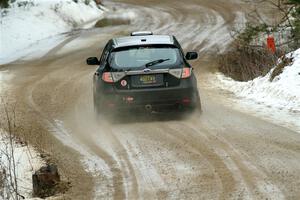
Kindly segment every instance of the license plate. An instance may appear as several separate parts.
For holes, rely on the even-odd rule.
[[[144,74],[140,75],[135,75],[131,76],[131,86],[134,87],[138,88],[143,87],[155,87],[162,86],[164,83],[163,78],[163,74]]]
[[[157,82],[156,77],[155,75],[144,75],[140,76],[140,82],[143,84],[155,84]]]

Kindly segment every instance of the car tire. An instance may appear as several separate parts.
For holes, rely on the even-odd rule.
[[[94,94],[93,102],[94,106],[94,112],[97,118],[101,113],[101,108],[100,101],[98,96]]]
[[[195,97],[194,103],[189,107],[187,109],[188,112],[202,112],[201,103],[201,101],[199,93],[198,92],[196,93],[194,99]]]
[[[202,108],[201,99],[199,94],[197,91],[196,102],[196,106],[195,110],[201,113],[202,113]]]

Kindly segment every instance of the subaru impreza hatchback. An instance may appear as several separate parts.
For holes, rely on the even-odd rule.
[[[135,32],[130,35],[132,36],[116,38],[109,40],[104,49],[100,58],[92,57],[87,59],[87,65],[99,65],[93,77],[93,87],[94,105],[97,112],[100,113],[104,111],[113,111],[139,109],[150,111],[163,111],[168,110],[191,111],[197,109],[201,110],[201,106],[200,99],[197,87],[197,82],[191,66],[186,60],[197,59],[198,55],[196,52],[188,52],[185,56],[180,45],[174,36],[164,35],[153,35],[152,32]]]

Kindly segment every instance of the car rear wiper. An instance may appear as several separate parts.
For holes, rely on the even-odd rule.
[[[167,59],[160,59],[149,62],[139,67],[136,67],[137,70],[138,69],[144,67],[148,68],[150,67],[164,62],[170,60],[169,58]],[[128,72],[134,70],[135,68],[124,68],[122,69],[117,69],[117,71],[124,72]]]
[[[170,60],[169,58],[167,59],[160,59],[149,62],[144,65],[147,69],[148,68],[150,67],[164,62]]]

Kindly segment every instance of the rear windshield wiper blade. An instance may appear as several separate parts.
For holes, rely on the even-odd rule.
[[[136,67],[137,70],[138,69],[144,67],[148,68],[150,67],[164,62],[170,60],[169,58],[167,59],[160,59],[153,61],[147,63],[139,67]],[[123,67],[125,68],[117,69],[115,70],[117,71],[126,72],[134,70],[135,68],[129,68]]]
[[[170,60],[169,58],[167,59],[160,59],[149,62],[145,64],[145,66],[146,68],[159,64],[164,62]]]

